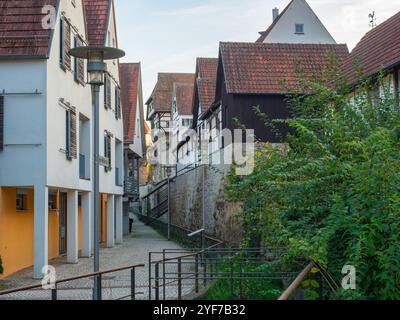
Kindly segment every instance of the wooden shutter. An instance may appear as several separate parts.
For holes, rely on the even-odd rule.
[[[115,88],[115,115],[116,119],[121,119],[121,105],[120,90],[117,85]]]
[[[70,154],[73,159],[77,159],[77,118],[76,111],[74,110],[72,111],[71,112],[71,131],[70,129],[71,135],[71,152]]]
[[[71,48],[71,27],[69,23],[64,19],[64,39],[63,37],[64,43],[64,67],[69,70],[71,70],[71,57],[69,53],[69,52]]]
[[[104,155],[107,159],[108,157],[108,166],[104,167],[106,172],[111,171],[112,167],[111,150],[111,136],[106,132],[105,131],[104,140]]]
[[[0,151],[2,151],[4,147],[4,96],[0,96]]]
[[[61,17],[60,26],[60,60],[60,64],[64,69],[65,65],[65,57],[64,53],[65,51],[64,46],[64,42],[65,30],[64,32],[65,26],[65,22],[63,17]]]
[[[69,109],[66,113],[66,152],[67,158],[68,160],[77,159],[77,118],[75,110],[71,110]]]
[[[105,74],[104,87],[104,106],[106,109],[111,108],[111,85],[110,76],[107,74]]]
[[[78,59],[77,66],[77,77],[79,82],[83,85],[85,84],[85,77],[84,72],[85,74],[85,63],[84,59]],[[83,46],[83,42],[79,37],[77,43],[78,47],[79,47]]]

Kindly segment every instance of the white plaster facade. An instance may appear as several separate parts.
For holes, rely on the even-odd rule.
[[[268,33],[263,42],[266,43],[293,43],[316,44],[336,44],[335,40],[327,30],[313,10],[305,0],[294,0],[289,3],[287,8],[283,11],[281,15],[277,17],[275,23],[272,28]],[[303,32],[299,32],[299,29],[296,30],[296,25],[303,25]]]
[[[43,278],[42,268],[48,264],[49,217],[49,191],[53,190],[67,194],[67,252],[68,263],[78,263],[78,199],[81,198],[82,218],[81,228],[82,240],[81,257],[90,257],[92,253],[93,239],[92,155],[93,128],[92,123],[92,97],[90,85],[81,84],[76,81],[72,70],[65,70],[60,67],[60,30],[62,17],[68,21],[72,28],[72,36],[77,33],[87,45],[87,34],[82,1],[60,1],[54,30],[51,37],[48,59],[0,60],[0,96],[4,89],[4,130],[5,142],[4,149],[0,154],[0,187],[34,188],[34,278]],[[109,199],[108,218],[108,247],[122,242],[122,203],[123,187],[116,185],[115,165],[112,170],[106,173],[101,169],[100,192],[107,194]],[[114,164],[120,167],[120,174],[123,175],[123,119],[116,119],[113,110],[106,110],[100,105],[100,151],[104,149],[102,134],[106,130],[113,134],[112,152]],[[72,105],[76,111],[77,159],[66,159],[66,111]],[[107,62],[107,66],[115,85],[119,85],[118,61]],[[87,178],[81,180],[79,164],[81,152],[86,155]],[[109,18],[109,33],[117,45],[114,11]],[[72,69],[75,68],[72,57]],[[112,89],[112,101],[115,101]]]

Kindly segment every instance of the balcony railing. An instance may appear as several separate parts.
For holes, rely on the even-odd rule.
[[[138,196],[139,194],[139,187],[138,183],[134,177],[128,177],[125,179],[124,186],[124,192],[125,196]]]

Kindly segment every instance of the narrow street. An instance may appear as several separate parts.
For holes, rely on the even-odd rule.
[[[105,248],[101,248],[100,260],[101,262],[101,270],[108,270],[121,267],[139,264],[146,264],[145,268],[141,268],[137,269],[136,278],[136,284],[137,300],[143,300],[148,299],[148,266],[149,252],[156,252],[165,249],[182,249],[182,247],[173,242],[168,241],[154,230],[135,219],[133,234],[125,237],[123,245],[111,249]],[[130,270],[104,276],[103,279],[103,299],[108,300],[117,299],[130,294]],[[60,300],[90,300],[92,296],[93,279],[84,279],[64,284],[60,286],[58,294]],[[56,267],[57,279],[62,279],[87,274],[93,272],[93,259],[80,259],[79,264],[66,264],[66,257],[50,261],[50,265]],[[28,268],[9,277],[4,283],[8,288],[15,288],[38,284],[39,282],[32,279],[33,268]],[[42,290],[30,290],[32,291],[22,292],[2,297],[0,299],[17,300],[45,300],[51,298],[51,292]],[[176,297],[176,290],[174,287],[169,294],[167,288],[167,296]]]

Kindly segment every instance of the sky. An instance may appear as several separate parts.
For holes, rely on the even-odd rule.
[[[194,73],[196,57],[218,57],[218,46],[220,41],[254,42],[259,36],[258,31],[264,31],[272,22],[272,8],[277,7],[282,11],[290,0],[115,0],[116,7],[119,47],[126,51],[126,56],[120,62],[141,62],[142,66],[144,100],[148,99],[157,80],[157,72],[185,72]],[[368,14],[375,11],[376,23],[381,23],[396,13],[400,10],[400,0],[307,0],[309,4],[338,43],[346,43],[351,50],[370,28]]]

